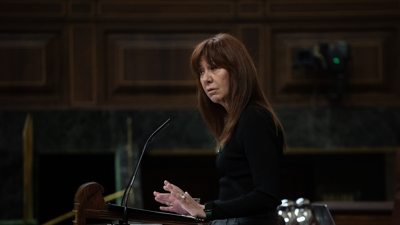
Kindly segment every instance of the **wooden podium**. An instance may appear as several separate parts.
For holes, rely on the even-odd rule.
[[[80,186],[77,191],[74,198],[74,207],[73,211],[75,214],[75,220],[73,220],[73,225],[86,225],[86,219],[88,218],[102,220],[107,223],[111,221],[122,220],[124,214],[120,211],[110,211],[105,202],[102,194],[104,190],[103,186],[95,182],[89,182]],[[199,221],[192,217],[188,217],[175,214],[145,210],[129,208],[128,213],[128,221],[133,221],[135,222],[171,225],[176,224],[206,224],[206,223]]]

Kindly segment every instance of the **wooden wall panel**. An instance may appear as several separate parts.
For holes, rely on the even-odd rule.
[[[0,48],[0,68],[2,68],[0,78],[1,85],[4,86],[8,85],[11,86],[21,86],[25,85],[36,86],[43,86],[46,82],[46,60],[45,47],[43,41],[33,43],[13,41],[10,39],[8,44],[6,41],[2,41]]]
[[[71,98],[70,98],[72,106],[94,106],[96,99],[96,76],[97,78],[96,69],[96,50],[95,29],[95,25],[75,25],[70,27],[69,32],[69,44],[70,49],[69,53],[70,59],[70,77],[71,81],[70,92]]]
[[[59,32],[50,31],[46,32],[42,31],[30,32],[0,31],[0,102],[3,107],[10,106],[21,106],[25,107],[35,105],[41,105],[50,103],[57,105],[63,103],[64,90],[61,77],[65,76],[62,70],[63,66],[61,61],[62,55],[62,51],[60,44],[62,37],[61,31]]]
[[[203,33],[196,34],[174,33],[143,33],[131,34],[127,31],[126,33],[111,33],[106,34],[105,39],[107,47],[105,69],[106,73],[103,80],[105,96],[103,104],[108,105],[120,105],[129,101],[133,107],[140,107],[146,104],[157,106],[169,107],[178,103],[192,107],[196,105],[195,97],[196,89],[196,82],[190,70],[189,66],[190,56],[194,46],[201,40],[212,35]]]
[[[333,43],[340,40],[348,42],[350,46],[350,56],[346,73],[346,77],[345,98],[339,103],[347,105],[392,104],[397,104],[400,97],[400,93],[397,88],[400,84],[398,76],[399,70],[395,63],[399,61],[398,54],[398,49],[395,48],[398,37],[398,30],[396,26],[383,28],[383,23],[381,28],[371,27],[360,28],[359,25],[352,27],[348,25],[333,28],[316,26],[314,28],[298,29],[298,27],[291,25],[284,28],[272,28],[271,37],[270,49],[273,49],[272,62],[271,79],[267,86],[272,90],[269,94],[272,101],[279,104],[310,105],[313,98],[317,104],[328,104],[327,91],[334,85],[334,78],[327,72],[319,71],[315,71],[311,69],[303,68],[296,69],[292,67],[292,58],[297,50],[310,48],[319,43]]]

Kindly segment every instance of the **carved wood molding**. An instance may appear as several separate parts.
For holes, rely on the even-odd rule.
[[[237,2],[237,13],[238,17],[245,18],[260,18],[265,16],[265,1],[253,0],[243,0]]]
[[[400,2],[395,0],[354,0],[350,1],[342,0],[329,1],[309,0],[282,0],[280,1],[270,1],[266,3],[266,13],[267,17],[274,18],[285,19],[283,20],[298,18],[296,19],[315,18],[317,17],[322,18],[336,18],[340,17],[344,18],[353,17],[378,16],[400,16]]]
[[[94,17],[96,14],[96,1],[90,0],[70,0],[72,1],[68,1],[67,10],[68,8],[68,16],[73,17]]]
[[[21,17],[30,19],[28,18],[42,17],[40,18],[49,17],[62,17],[66,16],[67,10],[66,11],[67,0],[37,0],[33,1],[25,0],[4,0],[0,2],[0,17],[7,17],[16,18]]]
[[[233,1],[128,1],[124,0],[120,1],[110,1],[105,0],[103,1],[99,1],[97,8],[98,15],[102,17],[115,17],[113,18],[123,17],[141,19],[152,20],[180,18],[203,18],[203,20],[207,20],[219,18],[233,18],[235,11],[235,5]]]
[[[241,0],[237,1],[233,0],[214,0],[192,1],[176,0],[172,1],[152,0],[65,0],[4,0],[0,2],[0,18],[4,17],[14,20],[29,20],[33,18],[41,19],[50,18],[67,19],[73,21],[77,18],[89,20],[98,20],[102,21],[105,19],[117,20],[162,21],[178,21],[182,19],[194,21],[210,21],[215,20],[234,21],[238,19],[248,19],[255,20],[259,19],[268,20],[285,20],[296,19],[300,20],[314,18],[322,18],[329,19],[363,17],[361,18],[380,17],[391,17],[396,18],[400,17],[400,2],[396,0],[336,0],[330,1],[308,0]]]

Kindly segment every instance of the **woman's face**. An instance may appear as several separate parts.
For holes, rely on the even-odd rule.
[[[220,104],[228,111],[228,105],[227,100],[229,92],[229,75],[228,71],[223,68],[215,67],[210,65],[202,58],[200,62],[200,69],[199,73],[200,77],[200,81],[202,85],[204,91],[212,102]]]

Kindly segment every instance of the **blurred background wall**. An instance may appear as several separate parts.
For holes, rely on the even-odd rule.
[[[162,191],[162,181],[167,179],[205,201],[217,198],[218,176],[214,166],[214,142],[196,107],[196,82],[189,68],[189,58],[194,46],[202,40],[221,32],[227,32],[239,38],[246,46],[256,65],[263,90],[272,104],[286,131],[288,148],[283,168],[282,198],[295,199],[302,197],[315,201],[393,201],[395,193],[394,175],[394,157],[400,143],[400,84],[399,67],[400,3],[396,0],[326,0],[263,0],[143,1],[109,0],[0,0],[0,224],[20,223],[24,215],[24,166],[28,157],[23,151],[23,132],[27,116],[31,115],[32,123],[31,179],[33,223],[41,224],[73,209],[73,196],[78,187],[85,182],[96,181],[104,186],[106,195],[125,188],[127,181],[148,136],[167,119],[171,117],[171,126],[149,148],[143,160],[140,176],[136,183],[135,207],[158,210],[151,193],[155,190]],[[343,67],[339,72],[322,66],[310,56],[321,43],[333,47],[339,41],[345,44],[344,55],[335,62]]]

